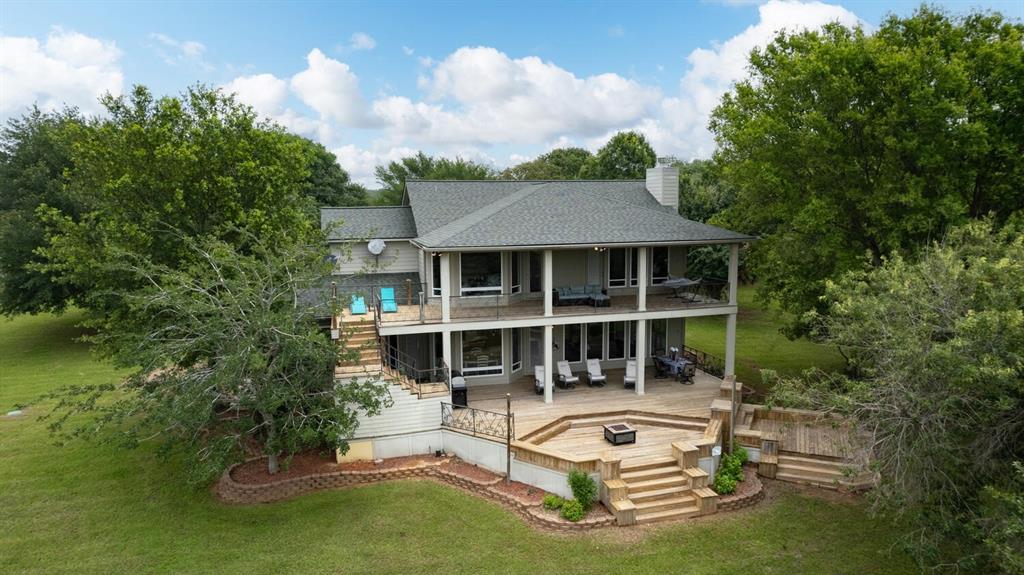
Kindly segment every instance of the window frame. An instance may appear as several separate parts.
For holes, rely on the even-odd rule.
[[[563,360],[573,363],[579,363],[583,361],[585,347],[582,328],[584,324],[564,324],[562,332],[562,354]],[[569,328],[576,329],[579,336],[578,340],[577,355],[577,359],[569,359],[568,354],[569,347],[567,343]]]
[[[650,281],[651,285],[659,285],[667,281],[670,276],[670,252],[668,246],[652,246],[649,251],[650,253]],[[655,253],[661,250],[664,250],[665,264],[664,270],[665,274],[664,276],[655,276],[655,267],[654,263],[655,259]]]
[[[511,368],[512,372],[516,372],[522,370],[522,332],[521,328],[511,328]]]
[[[493,329],[473,330],[465,330],[460,333],[460,340],[461,356],[460,361],[461,371],[464,377],[500,376],[505,374],[504,363],[504,346],[505,330],[498,328]],[[499,362],[497,366],[484,366],[466,367],[467,354],[466,349],[466,339],[465,334],[478,331],[497,331],[500,339],[498,359]]]
[[[628,339],[628,322],[624,321],[616,321],[612,322],[605,322],[606,327],[605,356],[605,360],[619,360],[626,359]],[[612,357],[612,328],[613,324],[622,325],[622,339],[621,343],[622,355]]]
[[[521,270],[520,261],[520,253],[516,252],[510,252],[509,256],[510,260],[510,294],[518,294],[522,292]]]
[[[612,248],[607,250],[606,267],[606,281],[609,288],[627,287],[628,283],[629,265],[628,248]],[[621,254],[623,258],[622,277],[612,278],[612,260],[613,254]]]
[[[605,349],[604,350],[605,336],[605,322],[590,322],[592,323],[582,324],[586,326],[586,336],[583,356],[586,360],[595,359],[600,360],[604,359]],[[600,342],[600,348],[595,358],[590,356],[592,350],[590,345],[592,335],[591,331],[594,326],[596,326],[600,332],[597,336],[597,338]]]
[[[432,280],[431,292],[433,297],[440,297],[442,294],[442,284],[443,280],[441,272],[441,253],[435,253],[430,255],[431,259],[431,282]],[[437,277],[434,277],[435,273]]]
[[[487,252],[464,252],[460,254],[459,261],[459,293],[461,297],[486,297],[501,294],[503,290],[504,278],[505,271],[504,271],[502,251],[489,251]],[[499,275],[498,286],[487,286],[467,287],[463,284],[465,277],[463,273],[464,263],[464,259],[466,255],[479,255],[482,254],[496,254],[499,259],[498,267]]]

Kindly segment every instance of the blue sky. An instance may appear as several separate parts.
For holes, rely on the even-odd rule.
[[[506,2],[488,3],[270,3],[190,2],[186,3],[0,2],[0,118],[15,116],[34,101],[47,108],[67,102],[94,113],[96,96],[141,82],[161,94],[173,94],[198,81],[228,88],[263,114],[296,131],[324,143],[357,179],[373,186],[372,166],[419,149],[450,156],[459,155],[504,166],[565,144],[596,148],[618,129],[640,129],[650,138],[660,156],[707,157],[715,146],[706,129],[707,116],[722,92],[743,76],[744,54],[768,41],[778,28],[815,27],[832,20],[875,27],[887,13],[910,14],[918,2],[841,2],[774,2],[592,3]],[[975,7],[997,9],[1014,18],[1024,18],[1024,1],[941,3],[955,13]]]

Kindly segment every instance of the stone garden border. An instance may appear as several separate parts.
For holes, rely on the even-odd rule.
[[[563,532],[581,532],[615,525],[615,518],[611,515],[583,520],[575,523],[545,513],[541,504],[522,500],[493,488],[504,479],[497,477],[487,480],[481,480],[461,475],[447,468],[456,458],[447,457],[435,462],[421,462],[407,467],[376,470],[356,470],[314,474],[262,484],[248,484],[235,481],[231,474],[240,464],[230,467],[214,486],[215,495],[224,503],[246,505],[276,502],[303,494],[328,489],[340,489],[381,482],[405,479],[426,479],[449,485],[501,504],[534,526],[545,530]],[[739,495],[719,496],[717,508],[720,513],[751,507],[764,499],[763,485],[754,470],[744,467],[745,481],[754,485],[755,489]]]

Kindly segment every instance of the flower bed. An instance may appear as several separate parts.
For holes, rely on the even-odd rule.
[[[598,503],[583,521],[573,523],[549,514],[540,506],[546,492],[519,482],[505,483],[503,476],[451,457],[417,456],[385,460],[380,463],[362,462],[335,464],[318,456],[310,454],[294,458],[288,470],[269,477],[265,471],[266,460],[262,458],[250,460],[234,466],[225,472],[214,488],[217,496],[226,503],[241,504],[268,503],[323,489],[334,489],[396,479],[425,478],[449,484],[501,503],[537,527],[561,531],[581,531],[615,524],[614,517]]]
[[[744,480],[738,484],[735,492],[731,494],[719,497],[717,506],[718,512],[729,511],[733,511],[749,507],[761,501],[764,497],[763,486],[754,466],[745,466],[743,470],[744,476]]]

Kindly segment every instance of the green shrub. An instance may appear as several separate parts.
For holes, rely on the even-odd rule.
[[[741,466],[748,462],[748,453],[746,449],[738,445],[734,445],[733,455],[739,458]]]
[[[737,481],[741,481],[743,477],[741,458],[735,454],[730,454],[722,457],[719,468],[716,475],[726,475],[731,477]]]
[[[737,479],[731,475],[723,473],[716,474],[715,480],[713,485],[714,491],[721,495],[731,494],[736,490],[737,484]]]
[[[543,500],[543,508],[550,510],[556,510],[561,508],[565,504],[566,500],[558,495],[552,494],[546,494]]]
[[[576,522],[582,520],[586,512],[582,504],[577,500],[566,500],[562,506],[560,513],[561,517],[569,521]]]
[[[597,484],[585,472],[574,469],[569,472],[568,482],[576,501],[580,503],[584,511],[589,510],[597,495]]]

